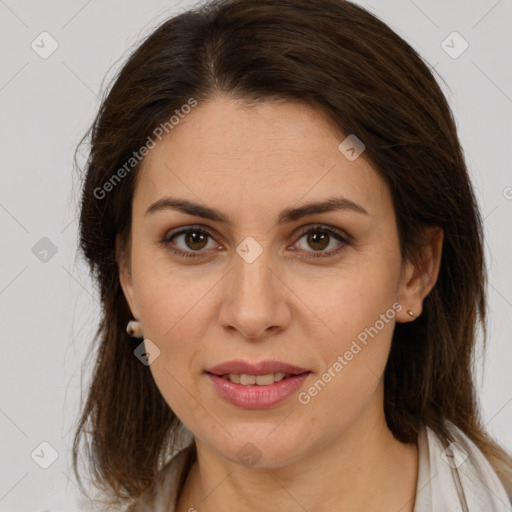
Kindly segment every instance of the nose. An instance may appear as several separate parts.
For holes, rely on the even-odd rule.
[[[237,253],[233,257],[233,266],[225,279],[222,304],[219,314],[219,322],[223,328],[233,331],[238,331],[243,338],[258,340],[274,335],[288,327],[291,317],[290,310],[286,298],[290,293],[284,282],[283,277],[272,266],[270,250],[266,249],[252,262],[247,261]]]

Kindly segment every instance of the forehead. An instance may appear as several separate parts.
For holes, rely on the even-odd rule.
[[[308,105],[272,101],[249,106],[238,100],[221,97],[214,100],[199,104],[183,117],[179,122],[146,156],[139,176],[134,201],[141,208],[167,194],[206,202],[226,209],[230,206],[249,209],[257,205],[264,209],[297,203],[303,198],[305,202],[322,199],[335,195],[343,195],[365,206],[370,213],[390,206],[390,198],[383,180],[362,155],[352,162],[337,147],[346,137],[319,111]]]

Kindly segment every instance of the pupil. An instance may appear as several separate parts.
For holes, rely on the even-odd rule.
[[[186,236],[186,242],[188,246],[192,249],[202,249],[206,244],[206,237],[203,233],[192,231],[193,232],[189,232]],[[199,243],[199,247],[195,246],[196,243]]]
[[[328,235],[324,233],[318,234],[318,232],[314,233],[310,233],[308,237],[308,243],[310,243],[311,247],[315,249],[324,249],[328,244],[322,242],[328,241]],[[323,241],[319,241],[319,238],[323,239],[321,240]],[[320,246],[317,245],[320,244]]]

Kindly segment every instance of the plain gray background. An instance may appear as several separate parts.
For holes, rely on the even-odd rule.
[[[0,511],[22,512],[97,510],[78,491],[71,469],[70,452],[73,426],[80,398],[81,364],[87,354],[98,317],[98,301],[84,264],[76,258],[79,185],[73,165],[73,151],[98,110],[100,91],[134,46],[165,18],[190,6],[192,2],[99,0],[30,2],[19,0],[0,0],[0,35],[2,51],[0,69],[0,106],[1,110],[0,225],[1,232],[0,301],[2,339],[0,417]],[[511,53],[512,0],[374,0],[360,3],[384,20],[436,68],[447,84],[440,82],[454,112],[485,223],[486,247],[489,269],[489,344],[485,361],[480,357],[477,378],[484,419],[490,432],[512,451],[512,392],[510,363],[512,359],[512,272],[510,266],[512,202],[511,148],[512,92]],[[39,52],[51,50],[51,40],[40,33],[47,31],[59,46],[46,60],[30,46],[34,40]],[[39,465],[51,462],[53,449],[57,458],[46,470]]]

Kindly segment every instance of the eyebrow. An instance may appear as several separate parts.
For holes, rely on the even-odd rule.
[[[280,213],[277,224],[282,224],[292,222],[309,215],[334,211],[347,210],[353,211],[360,214],[369,215],[367,211],[359,204],[345,197],[334,197],[318,202],[308,203],[295,208],[287,208]],[[169,197],[163,197],[149,206],[145,212],[145,216],[169,209],[177,210],[183,213],[222,223],[232,227],[232,222],[228,216],[216,209],[192,202],[188,200]]]

